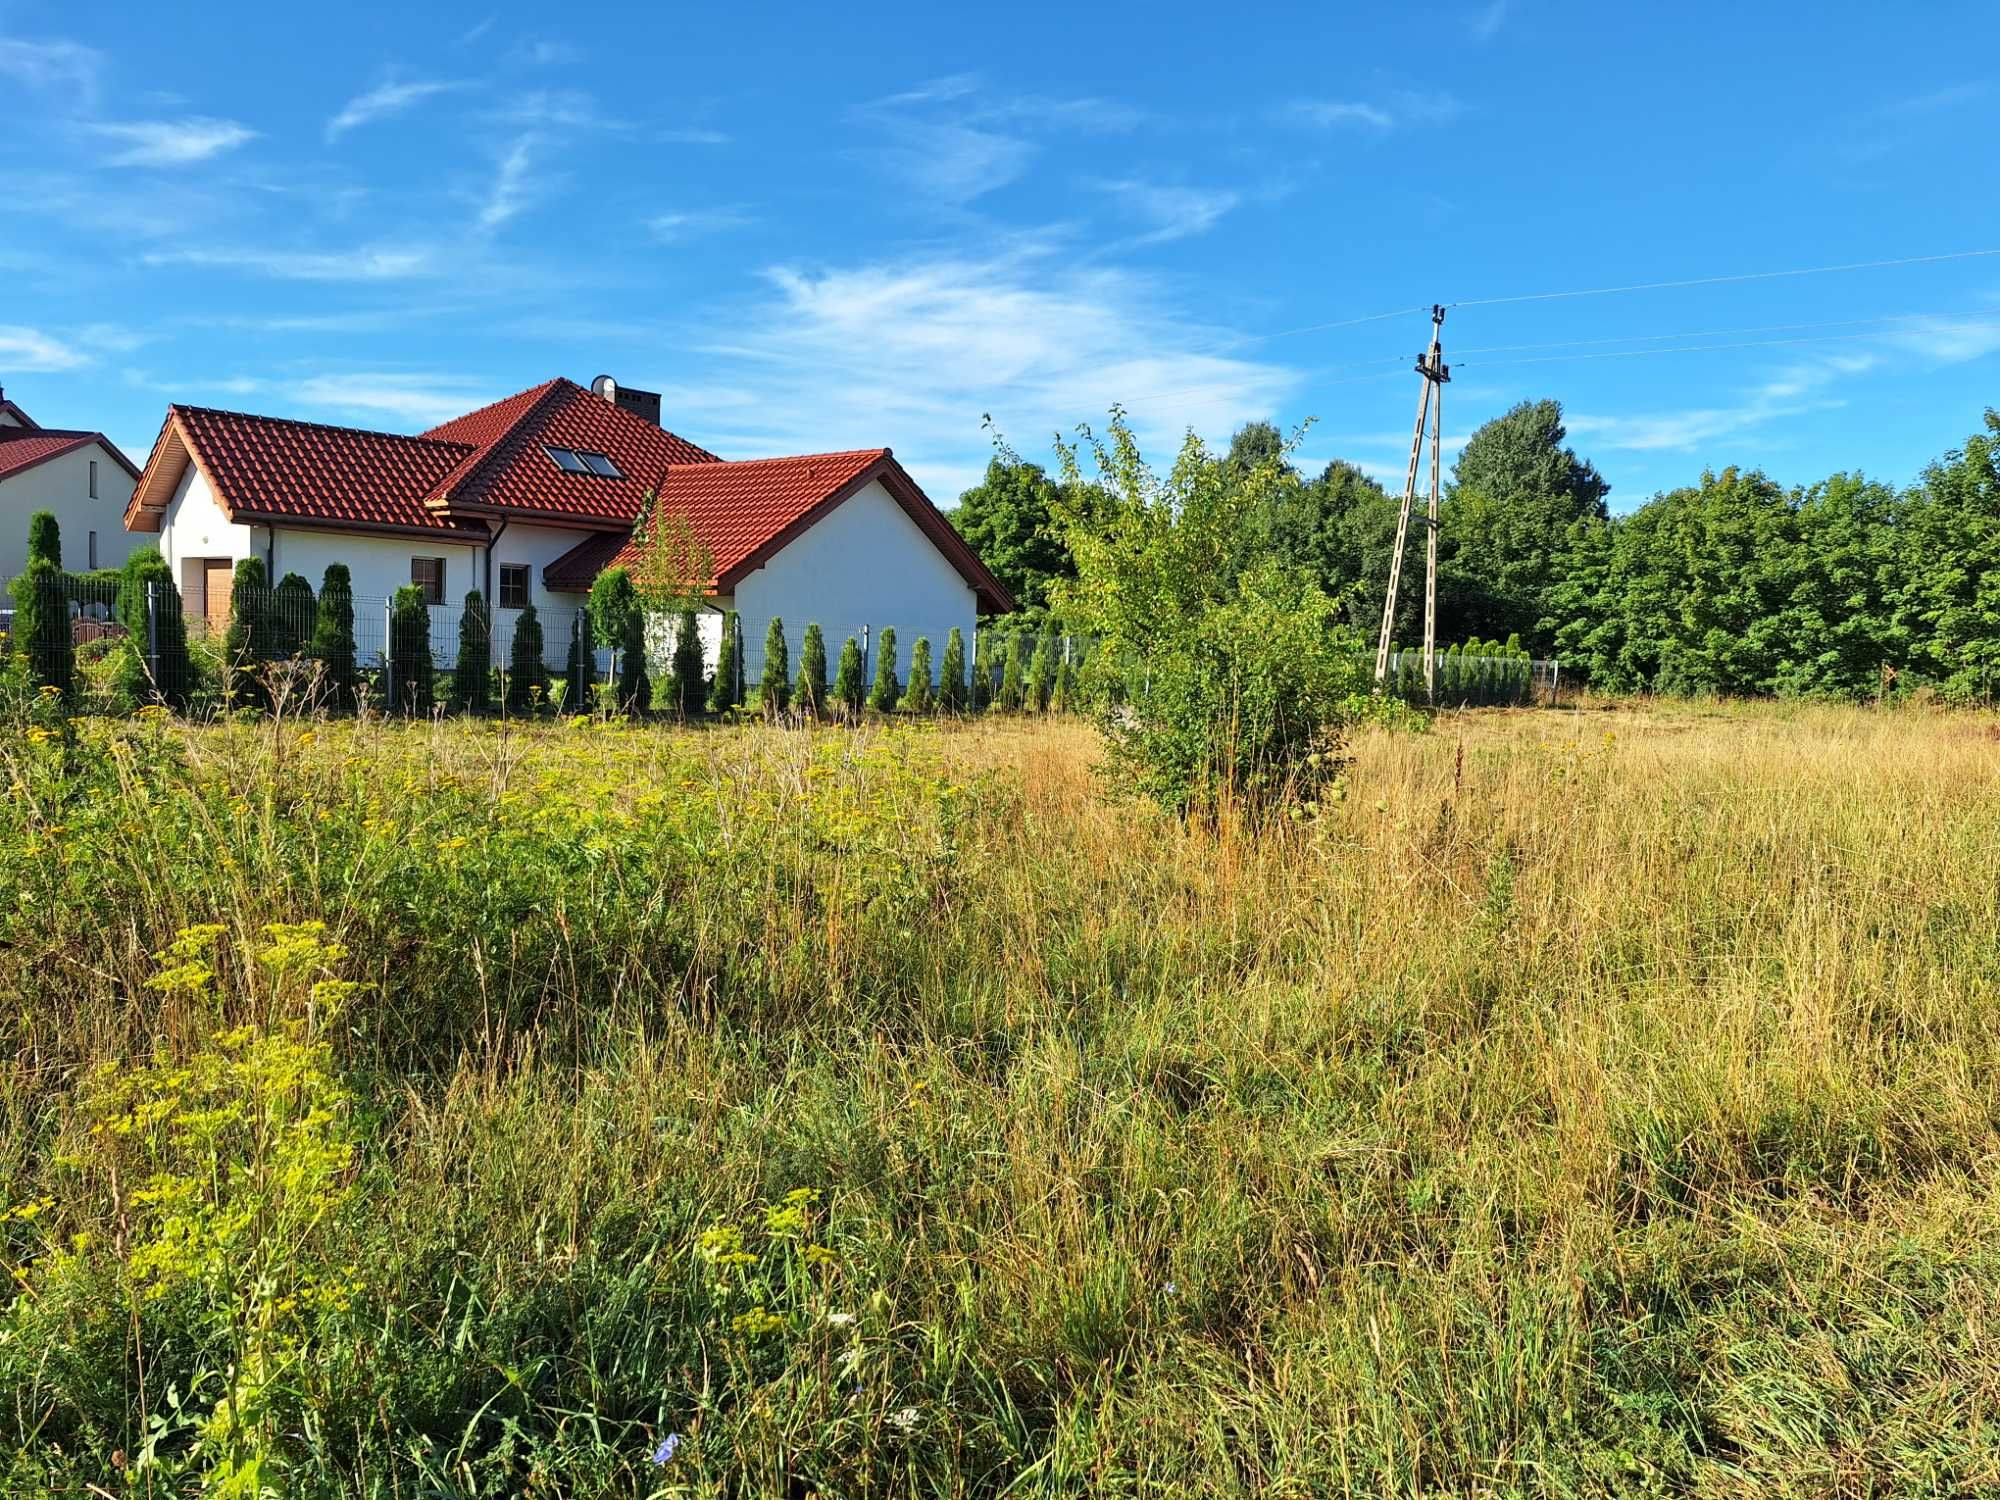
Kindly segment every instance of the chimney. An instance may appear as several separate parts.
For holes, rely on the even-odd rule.
[[[657,427],[661,425],[662,399],[660,393],[646,391],[620,385],[615,379],[607,374],[598,376],[591,384],[592,391],[603,399],[639,417]]]

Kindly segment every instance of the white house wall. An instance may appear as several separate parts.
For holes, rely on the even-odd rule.
[[[765,637],[772,615],[782,616],[792,670],[796,672],[806,626],[818,622],[824,634],[830,678],[846,638],[868,632],[870,681],[882,629],[893,626],[897,634],[899,674],[907,683],[911,650],[919,636],[930,639],[934,671],[941,661],[948,631],[957,626],[963,633],[969,658],[977,616],[976,594],[957,569],[879,483],[874,481],[830,512],[738,584],[734,602],[741,616],[746,684],[761,680]]]
[[[130,474],[100,444],[93,443],[0,479],[0,591],[25,569],[28,524],[35,512],[49,510],[58,520],[64,566],[73,572],[121,566],[134,546],[134,538],[124,530],[123,515],[135,484]],[[98,498],[90,498],[89,465],[97,464]],[[96,534],[96,553],[93,565],[90,540]]]

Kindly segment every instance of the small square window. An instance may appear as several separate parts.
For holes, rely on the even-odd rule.
[[[576,455],[586,466],[590,472],[601,477],[620,479],[624,477],[608,456],[598,452],[579,451]]]
[[[445,602],[445,558],[411,558],[411,584],[422,590],[427,604],[440,605]]]
[[[544,450],[554,463],[566,473],[579,474],[587,474],[591,472],[578,455],[568,448],[548,446]]]
[[[501,564],[498,571],[498,603],[501,608],[520,609],[529,606],[531,585],[530,566],[525,564]]]

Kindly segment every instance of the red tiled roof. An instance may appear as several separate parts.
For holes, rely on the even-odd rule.
[[[430,497],[431,503],[465,511],[496,509],[630,525],[638,516],[645,493],[658,485],[670,465],[696,465],[719,462],[716,456],[566,379],[557,379],[430,430],[427,438],[475,443],[481,450]],[[543,451],[546,445],[607,454],[624,478],[565,473]]]
[[[718,586],[728,588],[857,489],[876,478],[993,608],[1013,607],[1006,592],[885,448],[729,463],[566,379],[557,378],[414,437],[173,405],[125,516],[128,529],[157,530],[189,461],[201,467],[226,514],[338,528],[410,530],[484,538],[486,516],[552,519],[606,533],[585,541],[544,570],[551,587],[586,588],[613,558],[637,556],[630,535],[649,491],[661,494],[670,510],[685,514],[715,560]],[[623,477],[565,473],[543,450],[551,446],[607,455]]]
[[[163,513],[189,457],[199,465],[229,517],[289,520],[311,525],[406,529],[446,534],[460,530],[482,538],[485,533],[425,504],[424,496],[445,475],[478,451],[470,445],[203,408],[170,406],[167,421],[128,509],[128,528],[140,512]]]
[[[98,440],[99,434],[70,430],[0,426],[0,479]]]
[[[976,589],[996,608],[1011,608],[1014,602],[885,448],[759,460],[671,465],[659,492],[669,513],[686,515],[692,531],[714,558],[713,586],[727,591],[825,513],[869,482],[878,479]],[[585,589],[606,566],[631,566],[643,556],[643,543],[627,534],[590,538],[547,566],[543,579],[550,588]]]

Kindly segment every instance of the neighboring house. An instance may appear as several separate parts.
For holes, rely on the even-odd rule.
[[[74,572],[121,566],[134,543],[124,528],[124,516],[139,471],[101,432],[41,427],[0,390],[0,609],[7,608],[6,584],[25,571],[29,520],[37,511],[50,510],[58,520],[65,568]]]
[[[887,449],[728,463],[658,426],[658,397],[598,381],[594,390],[558,378],[413,437],[172,405],[125,516],[131,530],[156,533],[191,619],[226,623],[235,562],[260,555],[273,581],[296,571],[317,588],[329,562],[349,565],[359,614],[408,584],[424,588],[434,607],[454,617],[467,590],[476,588],[496,606],[496,653],[503,661],[520,607],[532,602],[542,616],[547,660],[559,664],[597,573],[631,551],[633,527],[650,492],[684,515],[716,564],[703,624],[712,668],[723,609],[741,611],[747,682],[757,681],[768,619],[783,615],[794,662],[805,625],[819,622],[833,656],[846,635],[896,627],[905,670],[911,641],[928,634],[937,653],[954,625],[970,636],[979,613],[1010,610],[1014,602]]]

